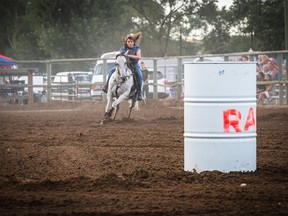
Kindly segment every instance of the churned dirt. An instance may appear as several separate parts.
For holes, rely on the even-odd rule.
[[[131,120],[127,120],[127,104],[122,104],[117,120],[103,125],[99,124],[103,116],[105,103],[95,101],[69,102],[23,105],[0,105],[0,215],[151,215],[246,215],[288,215],[288,107],[263,106],[257,108],[257,170],[253,172],[238,172],[222,173],[218,171],[197,173],[184,171],[184,136],[183,104],[176,101],[156,101],[152,100],[140,105],[140,111],[133,111]]]

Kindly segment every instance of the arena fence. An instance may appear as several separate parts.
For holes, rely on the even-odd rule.
[[[73,83],[63,83],[59,86],[78,90],[81,87],[85,87],[101,89],[105,83],[107,74],[109,71],[108,63],[109,59],[93,58],[81,58],[77,59],[66,59],[44,60],[16,61],[18,69],[0,69],[0,102],[18,103],[22,103],[44,102],[53,100],[51,90],[53,87],[53,80],[56,74],[60,72],[75,71],[86,71],[92,78],[95,74],[96,62],[100,60],[103,62],[101,80],[89,84]],[[257,82],[257,84],[274,84],[277,90],[275,95],[267,103],[273,103],[279,105],[288,105],[288,82],[287,71],[283,64],[286,59],[286,68],[287,68],[288,49],[282,51],[256,52],[249,52],[235,53],[185,56],[163,57],[144,57],[140,60],[145,62],[147,68],[153,72],[153,79],[148,83],[153,99],[160,99],[159,94],[160,91],[165,92],[168,98],[179,100],[183,99],[184,77],[183,65],[188,62],[203,61],[240,61],[241,55],[249,56],[249,61],[257,61],[258,54],[265,54],[274,59],[279,68],[279,80],[273,81]],[[68,99],[75,100],[85,100],[81,97],[68,97]],[[157,80],[159,71],[163,74],[161,81]],[[64,96],[57,97],[58,100],[67,100]],[[101,97],[95,99],[105,100],[105,97]],[[9,83],[5,83],[6,80],[14,81]],[[19,91],[19,82],[21,85],[21,91]],[[255,76],[256,79],[256,71]]]

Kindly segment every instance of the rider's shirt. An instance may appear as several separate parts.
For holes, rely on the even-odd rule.
[[[140,46],[136,45],[132,48],[130,50],[129,48],[125,46],[121,47],[120,52],[123,53],[124,53],[129,50],[129,53],[127,54],[132,55],[137,55],[137,51],[140,50]],[[139,61],[139,59],[134,59],[130,58],[130,60],[133,65],[137,65],[137,64]]]

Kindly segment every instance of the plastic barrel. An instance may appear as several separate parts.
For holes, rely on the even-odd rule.
[[[211,62],[184,63],[184,166],[184,170],[200,172],[217,170],[222,172],[241,171],[256,171],[256,63],[223,62],[219,63]]]

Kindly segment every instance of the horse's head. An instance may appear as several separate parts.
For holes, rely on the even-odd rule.
[[[131,71],[128,66],[128,63],[127,54],[125,54],[121,53],[116,56],[116,70],[120,76],[123,81],[127,76],[128,78],[131,74]]]

